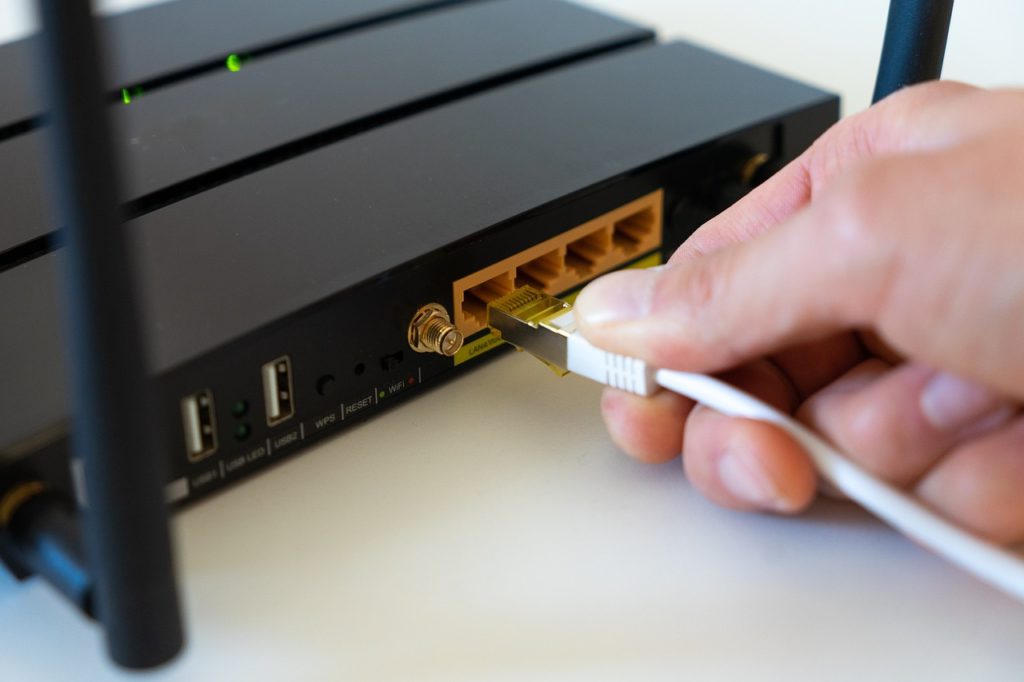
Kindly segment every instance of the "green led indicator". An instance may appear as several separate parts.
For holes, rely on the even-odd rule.
[[[126,105],[130,104],[133,100],[143,94],[143,88],[139,86],[137,86],[130,88],[121,88],[121,101]]]
[[[383,391],[379,391],[379,398],[381,398],[382,399],[386,397],[386,393]]]
[[[235,426],[234,433],[236,440],[241,441],[245,440],[249,436],[251,432],[251,427],[246,423],[241,423]]]
[[[248,412],[249,406],[248,402],[245,400],[239,400],[232,404],[231,411],[232,415],[238,418],[244,416]]]
[[[237,72],[241,70],[244,62],[244,58],[238,54],[231,54],[225,59],[225,64],[228,70],[232,72]]]

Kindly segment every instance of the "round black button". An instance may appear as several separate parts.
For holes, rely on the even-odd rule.
[[[316,385],[316,389],[319,395],[324,396],[329,396],[334,392],[336,383],[335,379],[333,375],[328,374],[320,377],[317,381]]]

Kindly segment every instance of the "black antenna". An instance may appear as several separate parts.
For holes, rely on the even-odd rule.
[[[940,78],[953,5],[953,0],[890,0],[888,16],[883,46],[873,98],[873,103],[908,85]]]
[[[183,638],[177,598],[160,459],[156,457],[151,382],[147,377],[141,325],[126,236],[119,211],[115,157],[108,117],[95,22],[89,0],[39,0],[44,60],[50,107],[51,173],[63,238],[65,312],[70,349],[73,418],[72,441],[84,475],[84,532],[87,560],[95,582],[94,611],[106,630],[109,653],[116,662],[130,668],[147,668],[168,661],[181,649]]]

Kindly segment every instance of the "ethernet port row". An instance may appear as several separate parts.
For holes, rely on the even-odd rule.
[[[454,323],[465,336],[485,328],[488,303],[510,292],[516,287],[528,285],[551,294],[560,294],[629,262],[661,245],[663,223],[662,213],[663,193],[658,190],[481,270],[453,283]]]

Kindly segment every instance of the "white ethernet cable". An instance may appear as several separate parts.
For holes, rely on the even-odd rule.
[[[905,493],[877,478],[847,458],[802,424],[752,396],[710,376],[648,367],[642,360],[597,349],[578,334],[571,306],[567,303],[529,287],[522,287],[488,305],[488,326],[506,342],[537,357],[559,374],[575,373],[603,384],[648,397],[663,388],[687,397],[724,414],[772,423],[789,433],[808,453],[820,475],[852,499],[892,526],[949,561],[994,586],[1024,602],[1024,559],[1014,553],[971,534],[942,518]]]

